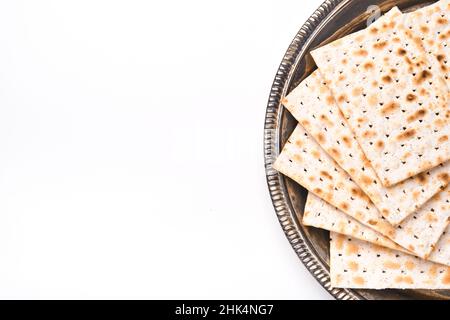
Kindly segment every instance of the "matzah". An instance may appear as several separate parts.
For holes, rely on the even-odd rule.
[[[387,248],[382,247],[357,239],[331,232],[330,255],[330,275],[332,287],[347,288],[382,289],[392,288],[401,289],[450,289],[450,267],[423,260],[404,253]]]
[[[417,210],[435,194],[447,185],[449,181],[450,161],[429,171],[408,179],[392,187],[385,187],[378,178],[375,172],[368,161],[341,113],[331,92],[322,78],[320,72],[316,70],[299,84],[283,101],[284,106],[288,109],[306,130],[335,161],[341,166],[369,197],[384,217],[392,224],[396,225],[403,221],[407,216]]]
[[[289,177],[313,193],[357,220],[391,239],[408,250],[421,257],[427,257],[447,226],[450,212],[448,201],[448,191],[445,198],[438,194],[433,199],[445,202],[438,207],[423,208],[415,214],[410,216],[401,224],[395,228],[383,218],[374,205],[359,187],[348,175],[317,143],[299,124],[288,140],[273,166],[277,170]],[[426,218],[427,224],[422,223]]]
[[[435,248],[430,255],[428,259],[429,260],[441,263],[441,264],[450,265],[450,226],[449,226],[441,237]]]
[[[379,245],[399,251],[407,251],[391,240],[357,221],[355,219],[329,204],[320,198],[309,192],[307,198],[302,220],[302,224],[306,226],[310,226],[335,232]]]
[[[444,79],[441,75],[440,69],[436,70],[435,64],[428,61],[426,53],[421,44],[404,26],[402,22],[403,17],[398,9],[394,8],[366,29],[347,36],[315,50],[311,53],[355,136],[378,176],[385,186],[390,186],[439,165],[450,158],[449,121],[450,111],[447,106],[447,87]]]
[[[362,223],[387,236],[392,236],[395,232],[395,228],[381,216],[370,200],[358,186],[347,174],[316,142],[312,137],[310,137],[301,125],[297,125],[294,131],[286,143],[282,151],[274,163],[273,168],[289,177],[319,197],[353,217]]]
[[[434,61],[429,61],[435,63],[435,68],[440,70],[446,80],[448,89],[450,86],[450,69],[448,66],[448,60],[450,56],[450,20],[450,0],[442,0],[433,4],[414,11],[409,13],[404,14],[404,23],[406,30],[410,30],[411,34],[419,41],[429,55],[435,58]]]
[[[391,240],[362,224],[324,201],[311,193],[308,193],[307,201],[303,215],[302,224],[335,232],[375,244],[381,246],[411,254],[401,247],[397,245]],[[447,226],[446,230],[427,259],[427,260],[450,266],[450,226]]]

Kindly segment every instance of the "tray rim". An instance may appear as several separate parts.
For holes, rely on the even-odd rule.
[[[311,243],[296,221],[291,218],[295,213],[286,200],[287,194],[282,175],[273,169],[274,154],[279,154],[279,130],[282,112],[281,97],[285,95],[296,64],[296,59],[304,53],[305,44],[315,35],[319,26],[324,24],[333,12],[352,0],[325,0],[306,21],[297,33],[288,48],[280,64],[271,88],[266,110],[264,129],[264,157],[266,177],[268,187],[272,202],[280,224],[290,244],[303,264],[328,293],[338,300],[364,300],[365,298],[354,289],[336,288],[331,287],[329,271],[326,267],[314,253]]]

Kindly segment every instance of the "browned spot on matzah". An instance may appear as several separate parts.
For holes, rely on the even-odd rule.
[[[353,280],[355,284],[360,286],[364,285],[365,281],[362,277],[358,276],[356,277],[354,277]]]
[[[422,25],[420,28],[421,31],[425,33],[426,33],[430,30],[429,29],[426,25]]]
[[[348,265],[349,269],[353,271],[357,271],[359,267],[358,263],[354,262],[355,261],[350,261]]]
[[[339,151],[335,148],[330,148],[332,149],[329,149],[330,154],[334,157],[336,158],[340,158],[340,156],[341,156]]]
[[[346,101],[346,99],[347,99],[345,95],[339,95],[337,99],[337,101],[341,103]]]
[[[357,50],[353,53],[357,56],[367,56],[368,54],[367,50],[363,49],[359,49],[361,50]]]
[[[358,88],[354,88],[352,91],[352,95],[354,96],[358,96],[362,94],[363,92],[363,88],[359,87]]]
[[[333,178],[329,173],[325,171],[321,171],[320,174],[321,176],[326,178],[330,180],[333,180]]]
[[[320,132],[317,136],[318,140],[320,143],[324,143],[325,141],[325,136],[321,133]]]
[[[370,131],[368,130],[363,133],[363,137],[367,138],[371,138],[376,136],[376,132],[374,131]]]
[[[416,132],[415,129],[409,129],[405,131],[404,132],[397,136],[397,138],[399,141],[408,139],[414,136],[415,136]]]
[[[386,83],[390,83],[392,82],[392,78],[388,75],[382,77],[382,81]]]
[[[435,277],[437,275],[438,269],[436,265],[433,265],[433,267],[432,265],[428,271],[428,273],[431,277]]]
[[[443,142],[448,141],[448,136],[446,135],[442,136],[437,140],[442,143]]]
[[[327,96],[326,101],[327,104],[330,105],[334,104],[334,98],[331,96]]]
[[[368,101],[369,106],[376,106],[378,103],[378,99],[377,95],[370,95]]]
[[[415,266],[414,262],[409,260],[409,262],[408,260],[405,264],[406,269],[408,270],[412,270],[416,267]]]
[[[444,276],[442,280],[442,283],[446,285],[450,284],[450,268],[447,268],[447,269]]]
[[[361,178],[362,182],[367,185],[371,184],[372,183],[372,179],[369,177],[365,175],[364,174]]]
[[[428,71],[428,70],[424,70],[418,74],[414,80],[415,85],[416,84],[420,84],[424,82],[426,80],[432,76],[431,72]]]
[[[349,204],[345,202],[342,202],[341,205],[340,205],[343,210],[346,211],[349,209]]]
[[[438,178],[445,183],[448,183],[450,181],[449,178],[449,174],[447,173],[443,173],[439,175]]]
[[[426,215],[426,218],[427,222],[432,223],[437,221],[437,217],[434,213],[430,212]]]
[[[427,178],[426,175],[427,174],[421,173],[417,175],[417,179],[419,183],[419,184],[423,185],[427,182]]]
[[[442,18],[438,18],[437,23],[440,24],[447,24],[448,22],[448,20],[444,18],[440,17]]]
[[[303,120],[302,118],[301,123],[305,128],[310,127],[310,122],[308,120],[304,119]]]
[[[399,48],[397,52],[399,54],[397,55],[403,56],[408,52],[404,49],[403,48]]]
[[[400,108],[400,105],[398,103],[394,102],[391,102],[389,103],[381,109],[381,113],[384,115],[391,113]]]
[[[426,115],[427,111],[424,109],[419,109],[413,114],[409,116],[408,116],[407,120],[408,122],[412,122],[419,119],[424,117]]]
[[[370,69],[374,68],[374,64],[371,62],[367,62],[363,64],[363,68],[366,70],[370,70]]]
[[[388,42],[387,44],[387,41],[382,41],[375,43],[373,46],[375,49],[380,50],[387,46]]]
[[[342,139],[346,146],[350,148],[352,144],[351,141],[351,139],[349,137],[345,136],[343,136]]]
[[[409,276],[398,276],[395,278],[395,282],[398,283],[403,283],[412,284],[414,283],[413,279]]]
[[[385,261],[383,264],[384,268],[391,269],[400,269],[401,267],[401,265],[400,264],[393,261]]]
[[[358,253],[359,247],[357,245],[350,243],[349,244],[348,242],[346,251],[347,255],[350,255]]]

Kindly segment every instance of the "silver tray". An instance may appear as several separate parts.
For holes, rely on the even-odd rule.
[[[280,104],[281,97],[285,96],[316,68],[314,63],[309,53],[312,49],[348,34],[366,27],[367,20],[372,14],[367,8],[377,5],[383,13],[397,5],[402,11],[408,11],[431,3],[434,1],[405,0],[327,0],[318,8],[302,27],[290,45],[281,63],[272,86],[268,102],[265,120],[264,143],[265,168],[270,195],[279,221],[291,245],[304,265],[327,291],[337,299],[347,300],[354,299],[450,299],[450,291],[428,290],[364,290],[332,288],[330,284],[329,271],[329,232],[322,230],[303,226],[300,222],[302,217],[307,193],[305,189],[294,182],[275,171],[272,167],[273,162],[297,123],[289,113]]]

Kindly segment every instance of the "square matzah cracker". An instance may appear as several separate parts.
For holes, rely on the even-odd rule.
[[[428,61],[420,41],[413,37],[404,27],[402,22],[403,18],[398,9],[395,8],[366,29],[350,35],[315,50],[311,53],[323,76],[363,150],[384,185],[390,186],[436,166],[450,159],[449,120],[450,111],[447,106],[447,87],[445,81],[436,65]]]
[[[392,224],[397,225],[410,214],[415,211],[449,183],[450,161],[429,171],[408,179],[391,187],[383,186],[364,154],[337,105],[328,87],[317,70],[299,84],[283,101],[284,105],[321,146],[351,177],[369,197],[385,218]]]
[[[335,232],[369,242],[381,246],[412,254],[394,243],[394,242],[375,231],[365,226],[336,208],[327,203],[323,200],[308,192],[308,196],[302,221],[304,225],[323,229]],[[445,232],[439,240],[434,249],[427,260],[450,266],[450,227],[447,227]]]
[[[331,233],[330,254],[330,274],[332,287],[349,288],[380,289],[394,288],[401,289],[450,289],[450,267],[423,260],[401,252],[379,246],[350,237],[341,235],[336,233]]]
[[[299,124],[288,140],[273,166],[277,170],[294,180],[313,193],[357,220],[386,236],[420,257],[427,257],[447,226],[450,210],[448,201],[449,197],[448,191],[443,197],[439,192],[434,198],[440,206],[435,206],[432,200],[415,214],[411,215],[395,228],[383,218],[374,205],[359,187],[348,175],[307,133]],[[431,203],[432,207],[428,207]]]

